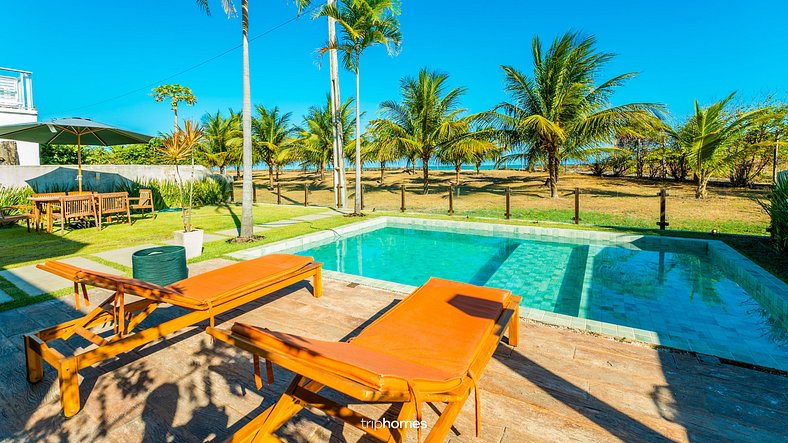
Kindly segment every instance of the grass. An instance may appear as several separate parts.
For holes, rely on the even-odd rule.
[[[29,233],[20,226],[0,228],[0,266],[5,269],[36,263],[48,259],[59,259],[71,256],[94,254],[98,252],[148,243],[156,244],[172,239],[174,230],[182,229],[181,212],[158,212],[156,218],[135,216],[131,225],[118,222],[108,225],[100,232],[93,229],[67,229],[64,236],[57,227],[50,235],[45,232]],[[207,206],[196,209],[193,213],[193,224],[209,233],[233,228],[240,225],[241,205],[228,205],[226,206]],[[326,209],[312,207],[257,205],[254,209],[254,223],[259,224],[323,211]]]
[[[671,229],[704,232],[715,230],[722,233],[764,235],[769,219],[756,200],[766,198],[769,189],[734,188],[718,184],[710,188],[710,197],[701,201],[694,198],[694,184],[623,177],[598,177],[570,171],[562,176],[559,186],[561,198],[554,200],[549,197],[549,190],[545,185],[546,174],[508,170],[484,171],[478,176],[468,170],[462,173],[460,186],[453,199],[455,215],[503,219],[506,186],[511,189],[511,212],[514,219],[537,221],[570,222],[574,215],[574,198],[568,194],[576,187],[581,188],[580,215],[584,223],[605,226],[654,228],[659,218],[659,201],[657,194],[663,185],[668,189],[667,218]],[[455,180],[454,172],[432,171],[430,192],[424,196],[420,173],[410,174],[398,170],[386,173],[382,183],[378,182],[379,171],[365,171],[363,176],[365,208],[369,211],[398,211],[400,207],[400,186],[406,186],[406,207],[408,211],[435,214],[446,214],[448,210],[448,185]],[[283,203],[303,204],[304,194],[303,187],[306,183],[310,188],[309,202],[319,205],[333,206],[333,186],[330,176],[323,181],[313,172],[284,172],[280,176]],[[276,192],[266,188],[267,178],[266,173],[256,173],[258,201],[276,203]],[[349,173],[349,187],[352,195],[354,173]],[[234,191],[240,198],[240,187]]]
[[[132,225],[118,223],[106,226],[101,232],[91,229],[68,230],[65,236],[61,236],[57,229],[53,234],[39,233],[29,233],[19,225],[0,229],[0,243],[7,247],[0,249],[0,260],[3,270],[52,259],[59,259],[75,256],[84,256],[91,260],[117,269],[119,274],[131,275],[131,269],[120,264],[105,260],[92,254],[103,251],[147,243],[159,243],[172,238],[172,231],[182,228],[179,212],[158,213],[157,218],[135,219]],[[338,216],[265,230],[263,239],[250,243],[235,243],[221,240],[205,243],[202,255],[188,262],[192,263],[219,257],[231,252],[335,227],[354,222],[359,219]],[[208,206],[195,210],[193,218],[195,225],[209,232],[224,230],[236,227],[240,216],[240,205]],[[67,288],[50,293],[31,297],[0,276],[0,288],[14,300],[0,305],[0,312],[73,294],[72,288]],[[254,209],[254,222],[258,224],[322,212],[326,208],[295,206],[256,205]]]

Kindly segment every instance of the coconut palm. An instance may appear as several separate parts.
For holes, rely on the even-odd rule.
[[[380,175],[379,182],[382,184],[384,180],[384,176],[387,163],[403,159],[406,156],[404,150],[398,142],[395,137],[385,137],[384,133],[386,122],[382,120],[372,120],[365,136],[368,141],[362,148],[362,160],[378,162],[380,165]]]
[[[464,133],[457,130],[458,123],[465,111],[460,105],[459,100],[465,92],[465,88],[460,87],[449,90],[447,85],[448,75],[423,68],[416,77],[405,77],[401,82],[402,102],[386,101],[381,104],[379,112],[383,118],[377,123],[378,137],[388,143],[392,144],[408,159],[420,158],[422,162],[424,190],[427,191],[429,180],[429,162],[440,147],[450,144]]]
[[[614,137],[616,128],[632,120],[645,118],[656,113],[662,108],[659,104],[635,103],[609,107],[609,99],[613,92],[626,81],[634,77],[635,73],[621,74],[600,83],[596,81],[599,72],[614,58],[613,54],[596,51],[594,36],[581,38],[577,33],[568,33],[556,39],[545,54],[539,37],[535,37],[532,42],[533,74],[529,76],[511,66],[501,66],[505,74],[505,90],[511,101],[502,103],[498,106],[502,140],[512,146],[517,145],[542,152],[546,158],[552,198],[558,198],[559,167],[568,152],[581,150],[588,146],[610,143]]]
[[[231,111],[228,118],[223,117],[218,110],[213,116],[209,112],[203,117],[204,141],[200,146],[199,155],[208,166],[220,168],[220,174],[225,174],[227,166],[237,163],[241,156],[242,140],[242,134],[240,122],[241,116]]]
[[[277,106],[267,110],[263,105],[258,105],[256,109],[258,116],[252,120],[252,129],[254,140],[254,146],[257,158],[267,164],[269,171],[268,177],[269,181],[269,188],[273,188],[273,176],[276,165],[276,159],[280,152],[290,147],[292,143],[295,129],[290,123],[291,113],[281,113]]]
[[[325,50],[336,49],[342,53],[345,66],[356,75],[356,130],[355,157],[356,161],[355,174],[355,193],[354,214],[361,214],[361,145],[360,104],[360,59],[363,52],[372,46],[381,45],[385,46],[390,54],[395,54],[399,49],[401,38],[397,16],[400,12],[399,0],[347,0],[338,7],[327,4],[319,11],[318,15],[334,18],[340,26],[342,31],[342,40],[334,44],[329,43]]]
[[[325,107],[316,106],[310,107],[303,120],[303,127],[298,129],[298,140],[295,157],[305,164],[315,165],[322,181],[324,174],[326,165],[335,161],[333,155],[333,144],[334,138],[332,108],[332,97],[328,94]],[[348,99],[340,108],[339,117],[341,128],[340,137],[344,140],[351,140],[353,132],[353,122],[351,113],[352,99]],[[335,187],[340,182],[334,182]]]
[[[342,115],[342,105],[339,80],[336,32],[336,21],[332,16],[327,16],[328,28],[329,67],[331,86],[330,92],[331,106],[331,116],[333,124],[332,135],[332,156],[335,199],[339,201],[342,208],[346,208],[347,202],[347,194],[345,174],[345,162],[340,159],[344,159],[344,129],[343,121],[340,116]],[[327,0],[327,6],[336,8],[336,0]]]
[[[241,225],[239,238],[245,240],[254,239],[252,206],[253,200],[253,178],[252,174],[253,158],[252,132],[251,125],[252,118],[249,63],[248,14],[248,0],[241,0],[241,8],[243,75],[243,97],[242,120],[243,144],[243,184]],[[222,6],[229,18],[236,15],[234,0],[222,0]],[[196,0],[197,5],[210,16],[209,0]],[[312,0],[295,0],[299,12],[310,4]]]
[[[692,170],[697,177],[696,198],[707,198],[707,185],[712,175],[726,168],[733,159],[729,154],[728,147],[733,143],[746,131],[758,125],[766,118],[770,117],[768,108],[761,108],[741,113],[726,112],[726,106],[734,96],[735,92],[727,97],[705,108],[701,108],[696,100],[694,113],[678,135],[682,145],[687,152]]]

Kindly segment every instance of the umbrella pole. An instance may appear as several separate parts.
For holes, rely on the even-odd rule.
[[[78,151],[78,175],[77,179],[78,183],[78,190],[80,194],[81,194],[83,190],[82,185],[82,176],[81,153],[81,135],[78,131],[77,133]]]

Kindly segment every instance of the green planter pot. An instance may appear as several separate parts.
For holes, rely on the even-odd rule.
[[[181,246],[162,246],[151,248],[143,249],[133,253],[132,260],[133,278],[145,281],[163,286],[165,286],[184,279],[188,277],[188,269],[186,264],[185,249]]]

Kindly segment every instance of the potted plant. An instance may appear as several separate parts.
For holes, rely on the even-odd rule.
[[[191,218],[193,201],[194,171],[194,149],[201,141],[203,134],[203,129],[197,124],[189,120],[185,120],[183,128],[176,127],[171,135],[165,135],[162,142],[161,152],[166,159],[174,164],[176,173],[183,224],[183,229],[174,231],[174,239],[176,243],[184,246],[187,260],[201,255],[202,250],[204,233],[202,229],[194,229]],[[188,208],[184,208],[184,188],[178,165],[189,158],[192,164],[188,190]]]

